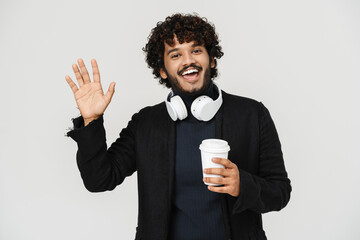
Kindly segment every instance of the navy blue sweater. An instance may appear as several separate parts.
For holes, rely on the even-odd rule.
[[[175,175],[175,180],[173,204],[171,217],[170,236],[170,240],[196,240],[200,239],[215,240],[221,240],[226,238],[222,213],[219,193],[215,193],[208,190],[206,185],[202,181],[203,176],[202,171],[201,156],[199,146],[203,139],[215,138],[215,122],[214,118],[207,122],[197,120],[190,112],[190,108],[191,104],[196,97],[190,97],[175,92],[175,95],[180,95],[186,105],[188,113],[188,117],[182,121],[178,121],[176,125],[176,152]],[[214,99],[219,95],[212,83],[204,94]]]

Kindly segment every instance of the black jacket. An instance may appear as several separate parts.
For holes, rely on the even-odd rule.
[[[111,190],[123,182],[124,178],[137,171],[138,183],[139,212],[136,239],[149,240],[167,240],[171,210],[174,175],[175,157],[175,124],[168,115],[164,102],[154,106],[145,108],[134,114],[127,127],[122,130],[118,139],[107,149],[102,116],[85,127],[73,130],[67,134],[78,143],[77,162],[85,187],[92,192]],[[234,240],[257,239],[266,239],[262,226],[261,212],[278,211],[287,205],[290,197],[291,187],[284,164],[279,138],[269,112],[261,102],[246,98],[232,95],[223,92],[223,104],[215,117],[216,127],[216,137],[227,141],[231,148],[228,158],[237,165],[240,173],[240,194],[237,198],[224,193],[222,200],[222,205],[225,228],[228,238]],[[75,127],[81,125],[82,118],[74,119]]]

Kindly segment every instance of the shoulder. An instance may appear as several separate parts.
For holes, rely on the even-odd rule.
[[[224,109],[237,109],[243,111],[253,111],[258,112],[262,105],[262,103],[254,99],[246,97],[236,95],[227,93],[227,92],[222,91]]]
[[[132,120],[136,120],[138,122],[145,122],[143,123],[153,122],[153,123],[160,120],[161,119],[167,119],[168,116],[165,104],[166,103],[162,102],[155,105],[149,106],[147,106],[143,108],[133,115]]]
[[[262,119],[265,118],[271,118],[269,110],[265,106],[261,101],[258,101],[254,99],[241,96],[239,96],[227,93],[223,91],[222,90],[223,98],[223,107],[225,115],[228,114],[228,116],[240,115],[243,116],[255,116]]]
[[[164,102],[162,102],[155,105],[149,106],[147,106],[141,109],[138,113],[140,115],[149,115],[160,114],[166,110],[166,107]]]

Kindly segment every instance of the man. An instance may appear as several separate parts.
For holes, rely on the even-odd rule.
[[[164,102],[141,110],[133,116],[127,127],[122,130],[118,139],[107,149],[103,124],[103,114],[114,93],[115,83],[111,83],[106,94],[103,94],[98,67],[95,60],[91,60],[94,82],[91,81],[83,61],[80,58],[73,68],[80,88],[66,75],[66,79],[74,94],[81,116],[74,120],[74,129],[67,134],[78,143],[77,161],[85,187],[92,192],[112,190],[128,176],[137,171],[138,183],[139,211],[136,239],[218,239],[266,239],[262,226],[261,213],[279,210],[286,206],[290,198],[291,186],[284,165],[280,143],[274,124],[268,111],[263,104],[254,100],[228,94],[222,91],[212,81],[217,75],[217,60],[223,55],[214,27],[205,19],[192,15],[175,14],[158,23],[151,33],[144,49],[146,60],[158,81],[173,90]],[[201,160],[199,146],[201,141],[210,138],[226,139],[231,148],[227,159],[213,158],[214,162],[224,165],[225,169],[217,168],[204,169],[204,173],[221,175],[222,177],[202,177]],[[208,186],[203,183],[213,183],[219,186]]]

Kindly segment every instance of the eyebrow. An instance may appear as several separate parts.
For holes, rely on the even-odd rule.
[[[167,55],[172,54],[170,53],[180,50],[177,48],[176,48],[169,50],[167,53]]]
[[[171,54],[171,53],[179,50],[179,48],[175,48],[170,50],[167,52],[167,55]],[[190,46],[192,47],[203,46],[201,44],[195,43]]]

